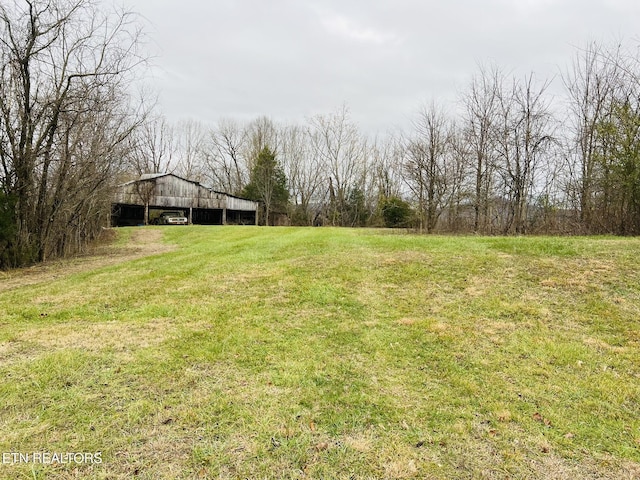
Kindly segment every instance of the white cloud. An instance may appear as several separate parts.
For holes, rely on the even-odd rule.
[[[401,38],[394,33],[387,32],[369,27],[362,26],[342,15],[333,15],[322,20],[324,26],[330,33],[345,37],[359,42],[377,45],[396,44],[401,43]]]

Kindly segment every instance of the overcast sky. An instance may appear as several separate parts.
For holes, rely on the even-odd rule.
[[[247,121],[263,114],[276,121],[297,123],[314,114],[332,113],[346,103],[355,122],[367,133],[382,133],[407,126],[420,107],[433,99],[455,108],[455,100],[481,65],[496,64],[505,71],[520,76],[534,71],[540,79],[555,77],[569,65],[576,50],[592,40],[609,46],[620,40],[633,44],[640,38],[640,0],[630,0],[214,0],[120,0],[145,18],[152,51],[157,55],[150,83],[160,96],[161,111],[172,121],[191,118],[212,124],[225,116]],[[560,92],[560,80],[553,89]]]

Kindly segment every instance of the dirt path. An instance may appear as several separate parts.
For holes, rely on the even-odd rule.
[[[162,243],[163,233],[162,229],[141,227],[132,232],[129,242],[123,245],[117,245],[114,240],[98,246],[90,253],[77,257],[47,262],[26,268],[17,269],[5,272],[0,271],[0,292],[23,286],[36,284],[60,278],[68,275],[117,264],[147,256],[173,251],[176,247]]]

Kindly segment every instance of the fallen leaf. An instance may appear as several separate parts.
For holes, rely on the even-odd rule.
[[[534,415],[533,413],[533,419],[549,427],[551,427],[552,426],[551,421],[544,417],[539,413],[537,411]]]
[[[314,449],[317,451],[323,451],[328,449],[329,448],[329,444],[326,442],[320,442],[314,446]]]
[[[312,432],[314,432],[316,429],[315,423],[312,420],[309,424],[309,427]]]

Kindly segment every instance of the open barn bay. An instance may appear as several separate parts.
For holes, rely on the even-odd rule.
[[[502,478],[640,478],[640,240],[636,238],[529,238],[416,236],[390,231],[319,228],[193,227],[119,228],[116,241],[93,256],[0,274],[0,478],[190,479],[283,478],[393,479]]]

